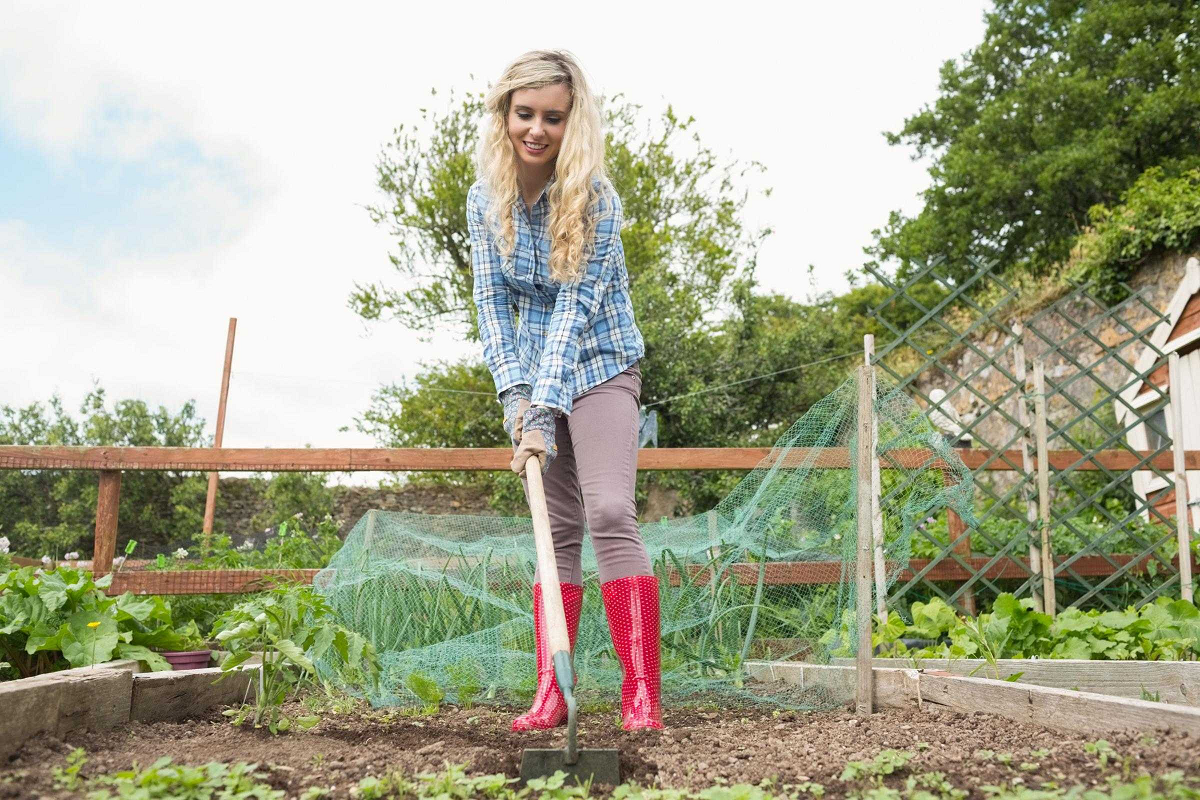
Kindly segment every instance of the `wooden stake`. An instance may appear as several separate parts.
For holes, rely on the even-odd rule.
[[[116,470],[104,470],[100,472],[97,502],[92,571],[94,580],[111,572],[116,548],[118,524],[118,514],[122,473]]]
[[[1046,387],[1043,361],[1037,360],[1034,364],[1035,403],[1039,508],[1041,532],[1042,580],[1045,613],[1053,617],[1057,610],[1055,591],[1055,571],[1050,536],[1052,522],[1050,509],[1048,445],[1048,427],[1046,405]]]
[[[1184,456],[1183,397],[1180,354],[1176,351],[1169,354],[1169,402],[1171,414],[1171,432],[1172,440],[1177,530],[1179,553],[1179,573],[1182,599],[1192,602],[1194,598],[1192,583],[1190,536],[1189,494]]]
[[[1019,384],[1020,390],[1018,397],[1018,417],[1021,427],[1020,447],[1023,471],[1026,477],[1022,482],[1022,494],[1026,500],[1027,519],[1030,524],[1030,530],[1035,530],[1038,517],[1038,507],[1028,483],[1029,476],[1033,476],[1035,472],[1030,446],[1029,433],[1031,425],[1027,400],[1026,335],[1021,324],[1017,323],[1013,328],[1018,341],[1014,349],[1015,361],[1015,376]],[[1032,594],[1038,611],[1045,611],[1045,606],[1040,577],[1042,573],[1040,538],[1031,536],[1029,546],[1029,559],[1032,573],[1035,577]]]
[[[857,442],[857,560],[856,583],[856,620],[858,639],[856,658],[857,676],[856,710],[858,714],[867,715],[873,712],[872,635],[872,613],[871,609],[873,530],[872,524],[873,462],[872,434],[874,417],[874,376],[872,366],[859,367],[859,404],[856,436]]]
[[[872,464],[872,524],[874,547],[874,574],[876,598],[876,613],[882,625],[887,623],[886,592],[886,570],[884,556],[884,531],[881,504],[881,488],[880,465],[878,454],[878,419],[872,412],[872,433],[871,442]],[[872,369],[872,358],[874,354],[874,336],[868,333],[864,338],[864,365]]]
[[[214,447],[218,448],[222,447],[223,433],[236,327],[236,318],[230,318],[228,327],[226,348],[221,385],[214,443]],[[211,532],[212,532],[219,473],[210,471],[203,522],[202,557],[207,557],[211,547]]]

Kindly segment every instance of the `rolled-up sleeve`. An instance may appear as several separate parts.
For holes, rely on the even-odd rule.
[[[557,294],[546,341],[534,380],[531,403],[558,409],[567,414],[571,413],[573,398],[566,381],[579,359],[581,335],[600,307],[608,285],[614,275],[617,261],[623,257],[620,233],[623,220],[623,211],[619,197],[613,192],[603,197],[598,212],[601,216],[596,228],[593,250],[584,273],[578,282],[562,285]]]
[[[500,256],[484,218],[484,211],[477,186],[473,186],[467,196],[467,217],[473,269],[473,296],[477,311],[478,332],[483,346],[484,359],[493,377],[497,394],[514,385],[529,384],[521,368],[517,352],[514,321],[513,298],[500,267]]]

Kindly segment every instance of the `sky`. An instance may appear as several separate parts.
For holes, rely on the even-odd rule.
[[[904,146],[888,147],[882,134],[936,99],[939,67],[981,41],[986,3],[977,0],[713,5],[676,3],[526,4],[78,3],[8,1],[0,19],[0,405],[21,407],[59,395],[72,413],[95,383],[113,400],[135,398],[176,411],[190,399],[214,432],[228,319],[238,319],[224,440],[228,447],[371,447],[376,442],[352,428],[376,388],[414,374],[422,362],[480,354],[450,330],[423,342],[394,322],[365,323],[346,304],[356,282],[400,285],[387,257],[392,244],[363,208],[379,201],[374,164],[396,126],[419,124],[422,108],[446,110],[450,92],[483,91],[515,56],[535,48],[566,48],[579,57],[598,93],[639,103],[648,122],[671,104],[720,158],[767,167],[753,185],[773,191],[746,206],[746,224],[775,230],[760,249],[758,276],[763,289],[803,299],[813,290],[806,267],[816,266],[816,289],[839,291],[893,208],[915,214],[929,167]],[[368,483],[380,477],[365,472],[341,482]]]

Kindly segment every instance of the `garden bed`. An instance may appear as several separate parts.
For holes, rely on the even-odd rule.
[[[889,708],[864,719],[845,711],[812,713],[750,709],[669,708],[665,714],[666,730],[626,733],[617,728],[613,711],[581,714],[581,743],[585,746],[620,748],[622,772],[627,781],[698,790],[722,783],[757,783],[770,778],[778,791],[786,784],[820,784],[829,798],[868,788],[867,779],[840,780],[850,762],[869,762],[884,750],[912,754],[907,763],[881,779],[887,786],[903,788],[908,779],[941,771],[955,787],[984,798],[983,786],[1104,785],[1109,776],[1165,775],[1175,770],[1200,781],[1200,745],[1182,733],[1116,733],[1105,737],[1110,747],[1095,746],[1096,736],[1053,731],[982,713],[958,713],[928,702],[923,707]],[[272,735],[264,730],[232,726],[217,708],[186,722],[133,722],[108,732],[75,731],[29,741],[12,761],[0,767],[0,798],[85,796],[56,788],[54,767],[62,768],[73,748],[85,748],[88,757],[78,774],[84,778],[150,764],[164,755],[181,764],[257,761],[266,781],[294,798],[310,786],[335,787],[328,797],[348,797],[360,780],[398,770],[410,774],[442,768],[444,762],[465,764],[469,774],[517,774],[521,748],[559,746],[562,732],[513,733],[508,729],[515,711],[495,708],[445,709],[431,716],[361,707],[339,713],[324,712],[322,721],[309,731]]]

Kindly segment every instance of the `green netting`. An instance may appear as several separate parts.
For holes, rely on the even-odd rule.
[[[823,691],[753,680],[754,664],[800,659],[826,663],[832,650],[854,648],[854,579],[858,480],[853,466],[858,403],[856,379],[851,379],[814,406],[779,438],[771,452],[714,510],[698,515],[643,524],[641,532],[660,583],[664,700],[764,701],[805,708],[828,707],[845,700]],[[370,511],[355,525],[341,550],[314,581],[344,625],[367,636],[380,654],[384,674],[376,687],[343,686],[366,696],[375,706],[426,704],[440,692],[447,702],[522,702],[532,694],[535,682],[532,594],[535,554],[530,519]],[[971,476],[908,395],[881,384],[876,394],[885,560],[888,586],[907,564],[914,526],[949,506],[970,522]],[[588,537],[583,552],[585,598],[574,659],[581,702],[615,700],[621,676],[612,648],[596,578],[596,563]],[[328,663],[320,665],[323,677],[345,684],[345,672]]]

